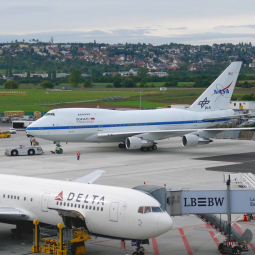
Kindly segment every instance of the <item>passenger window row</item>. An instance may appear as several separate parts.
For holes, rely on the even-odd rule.
[[[103,207],[102,206],[100,210],[100,207],[84,205],[70,203],[62,202],[57,201],[56,204],[56,205],[69,207],[80,208],[90,210],[99,211],[103,211]]]
[[[6,197],[6,198],[11,199],[15,199],[19,200],[19,196],[9,195],[8,194],[7,197],[6,196],[5,194],[3,194],[3,198],[5,198]]]
[[[21,198],[19,196],[11,195],[7,195],[3,194],[3,198],[12,199],[18,200]],[[33,200],[33,198],[30,198],[31,203]],[[26,197],[24,197],[24,201],[26,201]]]

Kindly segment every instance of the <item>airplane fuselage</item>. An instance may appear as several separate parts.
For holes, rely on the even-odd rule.
[[[124,142],[123,137],[107,136],[102,137],[97,134],[101,133],[138,132],[148,132],[160,130],[202,129],[221,123],[230,119],[228,118],[225,119],[203,120],[207,117],[222,117],[232,115],[234,114],[232,110],[225,110],[202,112],[195,112],[187,110],[175,109],[140,110],[122,111],[100,109],[82,108],[69,108],[65,109],[57,109],[49,111],[46,115],[29,126],[27,129],[29,133],[37,137],[52,141],[69,142],[95,142],[99,143],[108,142]]]
[[[36,219],[43,223],[55,225],[61,222],[73,224],[71,218],[79,217],[80,222],[83,222],[89,233],[116,238],[131,239],[147,239],[164,233],[171,229],[173,224],[169,215],[160,209],[160,205],[155,199],[144,193],[135,190],[124,188],[82,183],[61,181],[8,175],[0,175],[0,222],[14,223],[20,220],[32,221]],[[151,211],[147,213],[138,213],[139,207],[150,207]],[[59,212],[67,217],[60,217]],[[153,212],[153,208],[157,208],[157,212]]]

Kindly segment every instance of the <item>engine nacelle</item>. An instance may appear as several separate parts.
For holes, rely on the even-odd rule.
[[[193,146],[209,144],[209,143],[213,141],[210,139],[198,137],[197,135],[188,134],[188,135],[183,136],[182,139],[182,145],[186,147],[193,147]]]
[[[125,145],[127,149],[141,149],[143,147],[149,147],[153,146],[154,143],[152,141],[144,140],[140,139],[142,138],[136,137],[127,137],[125,141]]]

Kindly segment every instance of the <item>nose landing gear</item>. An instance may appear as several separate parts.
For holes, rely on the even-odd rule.
[[[142,246],[140,246],[140,242],[137,242],[136,252],[135,252],[131,255],[144,255],[144,247]]]

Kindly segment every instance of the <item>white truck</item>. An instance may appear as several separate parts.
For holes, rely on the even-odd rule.
[[[44,153],[41,147],[39,146],[24,146],[20,145],[15,147],[10,148],[6,148],[5,153],[6,156],[10,156],[27,155],[39,155]]]

